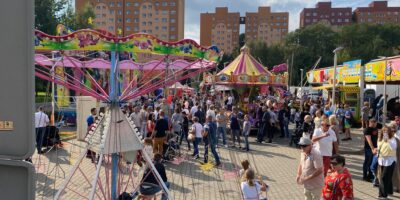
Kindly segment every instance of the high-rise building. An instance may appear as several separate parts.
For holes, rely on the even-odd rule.
[[[350,7],[332,8],[331,2],[318,2],[314,8],[305,8],[301,11],[300,16],[300,27],[304,27],[312,24],[320,22],[330,26],[334,28],[337,28],[341,26],[348,25],[352,24],[352,8]]]
[[[356,8],[354,12],[355,18],[356,23],[366,23],[381,24],[388,23],[399,24],[400,22],[400,17],[399,15],[400,11],[400,7],[388,7],[388,2],[386,1],[374,1],[369,4],[369,7],[360,7]]]
[[[217,7],[214,13],[201,13],[200,20],[200,44],[205,46],[216,45],[225,52],[230,53],[239,45],[240,17],[240,12],[229,13],[227,7]]]
[[[257,12],[246,12],[245,25],[245,35],[246,41],[257,40],[266,42],[269,45],[280,42],[287,34],[288,32],[289,12],[271,12],[271,7],[259,7]]]
[[[141,32],[151,34],[162,40],[169,41],[176,41],[184,38],[184,14],[185,0],[76,0],[75,5],[77,10],[81,10],[88,1],[93,7],[96,16],[94,20],[94,24],[96,28],[105,30],[115,34],[121,33],[122,36],[126,36],[135,33]]]

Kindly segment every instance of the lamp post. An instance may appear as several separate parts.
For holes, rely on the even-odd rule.
[[[300,101],[301,105],[300,106],[300,110],[303,111],[303,102],[304,104],[303,99],[304,90],[303,85],[303,70],[305,69],[300,69],[301,73],[301,83],[300,88],[301,86],[301,97]]]
[[[339,47],[334,50],[333,49],[334,57],[334,74],[333,79],[332,96],[332,106],[336,105],[335,104],[336,88],[336,84],[337,68],[337,54],[341,49],[342,51],[343,47]]]
[[[387,75],[389,75],[391,74],[391,67],[387,68],[387,57],[383,56],[379,56],[379,58],[384,59],[384,91],[383,90],[384,97],[383,95],[384,99],[383,112],[382,121],[384,125],[386,124],[387,114],[387,92],[386,88],[387,82]],[[389,71],[389,74],[388,73]]]

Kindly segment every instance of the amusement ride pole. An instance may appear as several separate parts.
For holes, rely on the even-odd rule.
[[[301,73],[301,83],[300,88],[301,86],[301,90],[300,105],[301,103],[300,107],[300,110],[303,111],[304,98],[303,97],[304,92],[303,83],[303,69],[300,69]]]
[[[343,47],[339,47],[334,50],[333,49],[334,57],[334,75],[333,79],[332,94],[332,106],[335,106],[336,90],[336,85],[337,69],[337,52],[338,52],[343,49]]]
[[[111,53],[111,59],[110,80],[110,98],[111,102],[110,108],[115,110],[118,106],[118,95],[119,91],[118,87],[119,85],[117,82],[119,74],[118,73],[117,60],[116,58],[118,54],[114,51],[112,52]],[[118,161],[119,157],[118,153],[112,153],[112,161],[111,182],[111,200],[116,200],[117,196],[117,191],[118,165]],[[112,137],[111,135],[107,137]]]

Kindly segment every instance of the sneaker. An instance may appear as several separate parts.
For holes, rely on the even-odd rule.
[[[213,166],[218,167],[222,165],[222,163],[220,162],[216,164]]]
[[[193,157],[196,159],[200,159],[200,157],[201,156],[197,155]]]

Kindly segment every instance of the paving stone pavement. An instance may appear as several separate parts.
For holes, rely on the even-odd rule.
[[[239,179],[231,176],[239,168],[241,160],[248,159],[256,173],[262,175],[266,183],[270,186],[270,190],[268,194],[269,200],[292,200],[303,199],[303,187],[295,183],[296,170],[299,162],[300,150],[294,147],[288,147],[289,139],[276,138],[272,144],[259,144],[254,142],[255,138],[249,138],[251,151],[247,152],[232,148],[219,148],[218,150],[223,164],[220,168],[215,168],[209,171],[204,171],[200,169],[200,162],[190,157],[191,152],[186,150],[187,146],[185,143],[182,150],[183,155],[187,155],[187,159],[178,165],[171,163],[166,163],[167,175],[171,184],[171,189],[174,199],[179,200],[214,200],[241,199],[240,186]],[[66,176],[82,150],[83,152],[84,143],[73,140],[65,143],[65,147],[56,151],[54,150],[45,155],[40,156],[36,155],[32,158],[37,167],[37,182],[36,199],[52,199],[55,193]],[[377,199],[378,189],[371,186],[372,183],[362,182],[362,165],[364,158],[363,154],[359,153],[362,146],[362,133],[358,130],[354,130],[353,140],[348,142],[342,142],[341,146],[346,158],[346,164],[349,169],[353,179],[354,191],[355,199]],[[70,189],[63,197],[63,199],[88,199],[79,195],[90,190],[90,185],[83,174],[89,178],[95,174],[94,166],[89,159],[84,159],[81,167],[82,173],[78,172],[69,187]],[[400,199],[400,194],[396,193],[391,199]],[[126,189],[130,191],[129,187],[133,187],[134,182]],[[96,199],[102,199],[101,195],[94,198]],[[54,167],[58,161],[60,167]],[[126,177],[128,173],[125,173],[122,177]],[[202,147],[200,153],[204,152]],[[103,180],[104,185],[107,180]]]

